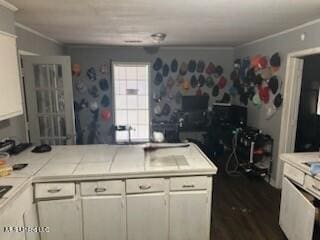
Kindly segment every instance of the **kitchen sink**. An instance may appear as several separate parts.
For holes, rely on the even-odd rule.
[[[187,166],[189,165],[187,160],[184,155],[169,155],[167,156],[151,156],[150,159],[150,166],[154,167],[158,167],[162,166],[166,167],[173,166]]]

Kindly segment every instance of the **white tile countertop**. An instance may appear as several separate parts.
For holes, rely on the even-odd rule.
[[[311,175],[310,171],[310,167],[305,164],[307,162],[320,162],[320,153],[318,152],[305,152],[301,153],[289,153],[281,154],[280,157],[281,160],[299,169],[305,173],[309,175]],[[320,174],[316,174],[318,175],[314,176],[316,179],[320,180]]]
[[[212,175],[216,173],[217,169],[207,157],[200,151],[196,145],[190,143],[189,147],[175,148],[165,148],[149,152],[145,152],[142,145],[93,145],[71,146],[56,146],[51,153],[51,159],[35,174],[33,178],[35,182],[57,180],[80,180],[84,178],[116,178],[144,177],[157,175],[161,176],[176,175]]]
[[[53,146],[51,152],[47,153],[32,153],[31,148],[16,156],[12,156],[8,161],[9,165],[20,163],[28,163],[27,167],[21,170],[13,172],[10,176],[0,178],[0,185],[13,185],[13,187],[0,201],[0,208],[15,194],[26,185],[35,182],[74,181],[100,179],[114,179],[127,178],[169,176],[208,175],[214,175],[217,171],[216,167],[202,152],[195,144],[190,143],[188,147],[179,147],[160,149],[148,152],[144,152],[143,145],[81,145]],[[155,146],[165,146],[160,144]],[[171,147],[176,145],[169,144]]]

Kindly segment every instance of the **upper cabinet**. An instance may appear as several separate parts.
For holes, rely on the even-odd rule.
[[[23,113],[22,97],[21,92],[21,85],[18,60],[16,42],[16,37],[9,34],[1,33],[0,31],[0,92],[0,121],[3,120],[20,115]]]

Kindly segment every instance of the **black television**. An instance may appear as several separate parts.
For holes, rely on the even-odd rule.
[[[242,127],[247,125],[247,109],[246,107],[229,104],[213,104],[212,109],[212,113],[213,119],[215,122],[222,123],[226,124],[227,123],[232,125],[236,127]]]
[[[203,111],[207,111],[208,109],[209,96],[183,96],[182,99],[182,105],[181,110],[184,112],[188,112]]]

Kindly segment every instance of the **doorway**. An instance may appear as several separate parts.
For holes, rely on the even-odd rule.
[[[299,107],[301,91],[304,63],[306,57],[318,54],[320,54],[320,47],[317,48],[309,49],[295,52],[288,54],[287,58],[286,69],[286,73],[284,89],[284,97],[282,113],[281,124],[281,129],[280,133],[279,146],[278,157],[283,153],[290,153],[295,152],[295,148],[297,128],[299,111]],[[276,187],[281,188],[282,183],[283,165],[282,161],[278,158],[277,165]]]
[[[64,56],[22,56],[23,68],[23,76],[25,91],[26,109],[28,125],[29,140],[35,144],[45,144],[56,145],[75,144],[75,132],[72,83],[70,57]]]
[[[299,106],[297,125],[295,148],[295,152],[311,152],[318,151],[320,142],[319,135],[320,137],[320,117],[317,113],[318,103],[319,98],[320,80],[320,54],[304,57],[304,64],[302,78],[301,90]]]

